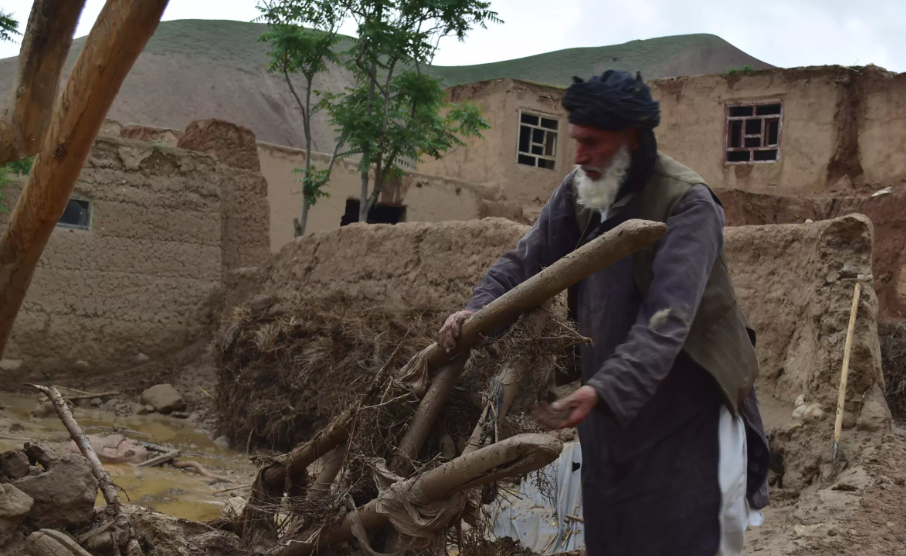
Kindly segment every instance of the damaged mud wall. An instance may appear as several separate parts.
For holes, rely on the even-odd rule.
[[[261,263],[268,254],[266,186],[260,174],[223,165],[209,155],[127,139],[99,137],[74,189],[89,215],[86,227],[57,227],[45,249],[2,361],[2,377],[9,383],[128,368],[186,346],[203,332],[217,326],[221,311],[221,277],[227,269]],[[12,209],[24,180],[5,192]],[[9,215],[0,215],[1,227]],[[240,229],[234,233],[225,223]]]
[[[878,302],[871,284],[872,225],[868,219],[858,214],[841,218],[799,225],[747,226],[726,229],[725,246],[739,302],[757,334],[760,374],[756,387],[761,401],[765,427],[771,441],[775,487],[796,492],[812,484],[828,484],[842,468],[832,462],[831,443],[845,339],[855,283],[860,279],[863,285],[852,348],[841,447],[841,462],[851,461],[868,445],[877,445],[890,429],[891,415],[884,397],[877,326]]]
[[[394,225],[351,225],[336,230],[311,234],[286,245],[259,269],[244,269],[233,273],[234,287],[227,290],[227,305],[232,306],[258,295],[303,296],[323,296],[339,293],[385,302],[392,305],[429,306],[445,309],[463,308],[484,272],[506,250],[512,248],[527,230],[525,226],[499,217],[458,222],[410,223]]]
[[[737,190],[718,190],[725,211],[727,226],[803,223],[807,220],[820,220],[834,218],[853,213],[859,213],[870,217],[874,230],[874,246],[872,258],[873,283],[879,302],[879,319],[906,319],[906,256],[906,233],[906,183],[893,186],[882,194],[867,193],[843,195],[835,197],[800,197],[749,193]]]

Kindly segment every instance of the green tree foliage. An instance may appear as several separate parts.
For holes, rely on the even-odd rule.
[[[343,146],[348,152],[360,155],[361,189],[359,221],[364,222],[388,180],[401,175],[425,156],[437,158],[452,147],[463,144],[463,137],[481,137],[481,131],[490,127],[478,108],[467,104],[455,105],[447,102],[439,80],[427,73],[442,38],[453,36],[462,41],[473,28],[501,22],[487,1],[476,0],[336,0],[329,3],[329,13],[333,22],[353,21],[357,26],[358,37],[347,50],[340,53],[339,61],[354,76],[354,83],[341,94],[322,94],[322,105],[329,113]],[[322,0],[286,0],[280,3],[294,12],[293,24],[311,26],[317,20],[309,19],[325,10]],[[374,168],[373,184],[370,172]]]
[[[260,37],[259,41],[270,44],[268,72],[282,75],[302,114],[306,156],[306,168],[293,170],[301,175],[302,208],[300,219],[293,219],[296,238],[304,233],[309,209],[321,198],[330,196],[324,189],[329,180],[333,166],[337,159],[352,153],[340,153],[342,141],[338,142],[326,169],[318,170],[311,160],[313,139],[311,129],[313,116],[325,107],[317,92],[313,90],[313,83],[316,75],[328,71],[329,63],[338,61],[334,49],[339,39],[337,32],[342,21],[332,2],[319,0],[306,2],[265,1],[258,4],[262,20],[268,23],[269,31]],[[304,99],[297,93],[290,76],[296,74],[302,75],[306,84]],[[303,20],[309,27],[298,25]]]
[[[18,30],[18,21],[14,19],[10,13],[6,13],[0,10],[0,42],[5,41],[12,42],[15,40],[13,35],[22,35]]]
[[[34,162],[34,157],[30,157],[25,159],[10,162],[0,166],[0,213],[7,213],[7,208],[3,191],[11,180],[11,175],[14,174],[20,176],[29,174]]]

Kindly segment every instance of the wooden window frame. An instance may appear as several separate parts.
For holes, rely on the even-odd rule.
[[[554,115],[547,115],[537,112],[519,110],[517,117],[516,154],[516,161],[518,166],[525,166],[535,168],[539,168],[552,171],[556,171],[558,166],[557,162],[560,146],[559,138],[560,124],[560,118]],[[520,138],[523,127],[540,130],[545,133],[542,140],[539,144],[530,139],[529,144],[529,152],[524,152],[520,150]],[[531,146],[539,146],[543,149],[547,140],[548,134],[552,134],[554,138],[553,152],[552,156],[535,154],[531,153]],[[553,120],[557,122],[557,129],[554,130],[540,125],[542,119]],[[523,122],[522,119],[523,114],[538,118],[539,124],[535,125]],[[530,165],[519,161],[520,155],[535,158],[535,165]],[[539,166],[537,162],[540,159],[550,161],[554,167]]]
[[[781,152],[784,112],[784,105],[782,99],[771,99],[767,100],[730,102],[725,104],[725,123],[723,137],[723,161],[725,165],[770,164],[781,162]],[[759,151],[776,151],[777,155],[774,160],[754,160],[754,154],[750,154],[750,161],[735,161],[729,160],[729,152],[747,152],[753,153]],[[732,122],[742,122],[740,133],[740,147],[731,147],[729,139]],[[766,145],[768,121],[778,121],[777,144]],[[757,107],[765,105],[780,105],[780,114],[756,116]],[[761,120],[761,132],[757,134],[746,134],[746,122],[750,120]],[[730,116],[732,108],[752,106],[752,116]],[[745,147],[746,138],[761,138],[760,147]]]

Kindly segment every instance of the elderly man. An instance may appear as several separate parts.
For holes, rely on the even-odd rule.
[[[754,336],[736,302],[723,251],[724,214],[717,198],[697,173],[659,152],[653,130],[659,124],[659,108],[640,76],[612,70],[586,81],[577,78],[563,98],[576,148],[575,168],[554,192],[532,229],[488,271],[465,310],[449,316],[440,333],[440,342],[450,350],[468,316],[575,249],[633,217],[666,222],[669,232],[659,243],[584,279],[569,291],[569,307],[582,333],[595,343],[581,349],[582,387],[535,416],[553,430],[577,425],[583,454],[582,479],[586,545],[590,556],[736,555],[741,552],[745,530],[767,503],[768,448],[752,384],[757,373]]]

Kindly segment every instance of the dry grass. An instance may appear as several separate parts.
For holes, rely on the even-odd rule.
[[[906,323],[898,321],[881,321],[878,326],[882,358],[882,365],[887,389],[886,397],[894,418],[901,422],[906,420]]]

